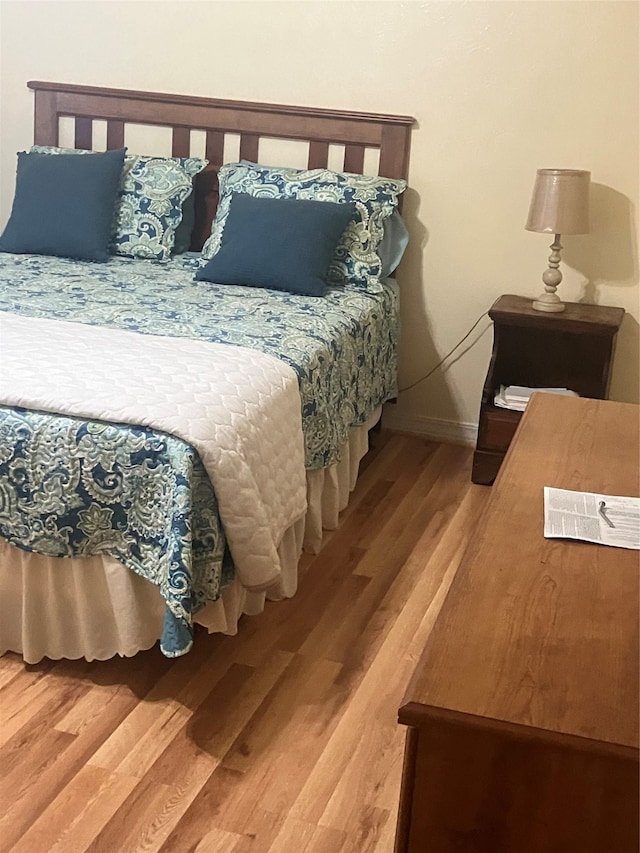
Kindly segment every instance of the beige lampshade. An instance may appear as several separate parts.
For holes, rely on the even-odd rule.
[[[589,200],[590,172],[581,170],[555,169],[539,169],[537,173],[528,217],[525,229],[531,231],[558,234],[584,234],[589,232]]]

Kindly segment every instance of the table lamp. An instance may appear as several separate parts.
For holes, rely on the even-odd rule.
[[[548,312],[562,312],[566,307],[555,292],[562,279],[562,274],[559,269],[562,246],[559,239],[562,234],[584,234],[589,232],[589,198],[590,172],[581,170],[557,169],[538,169],[528,217],[525,227],[528,231],[551,233],[555,235],[548,261],[549,267],[542,275],[545,291],[533,303],[533,309]]]

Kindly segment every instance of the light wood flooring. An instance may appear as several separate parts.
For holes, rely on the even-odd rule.
[[[490,490],[470,483],[471,449],[382,432],[377,435],[339,530],[328,534],[321,555],[303,557],[300,588],[294,600],[270,604],[262,615],[244,619],[236,638],[198,633],[193,651],[183,658],[168,661],[156,648],[128,659],[99,662],[49,662],[27,666],[15,655],[0,657],[0,851],[14,853],[167,851],[185,853],[392,853],[405,737],[395,717],[408,682]]]

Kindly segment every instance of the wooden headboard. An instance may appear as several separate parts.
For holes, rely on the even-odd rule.
[[[240,158],[259,162],[261,138],[308,141],[308,168],[327,168],[330,144],[344,145],[344,160],[340,170],[360,174],[364,166],[366,148],[379,149],[378,175],[407,179],[411,132],[415,120],[411,117],[237,101],[47,82],[31,81],[26,85],[35,92],[34,143],[42,145],[59,145],[60,117],[75,118],[75,148],[93,148],[93,120],[107,121],[106,147],[110,149],[123,147],[125,143],[125,126],[129,124],[168,127],[172,130],[172,156],[182,157],[191,156],[191,130],[206,132],[205,156],[210,164],[196,179],[195,190],[196,223],[191,249],[199,250],[209,234],[218,199],[217,170],[223,164],[225,134],[240,134]]]

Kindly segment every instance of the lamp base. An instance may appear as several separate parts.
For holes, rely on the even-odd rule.
[[[549,293],[545,292],[532,302],[533,309],[549,313],[559,313],[565,311],[565,305],[555,293]]]
[[[536,310],[551,313],[557,313],[565,311],[565,305],[556,294],[556,290],[562,279],[562,274],[559,268],[562,246],[560,242],[560,234],[555,234],[554,243],[550,246],[551,250],[551,254],[548,260],[549,268],[542,274],[542,279],[545,286],[545,292],[540,295],[537,299],[533,301],[532,307]]]

